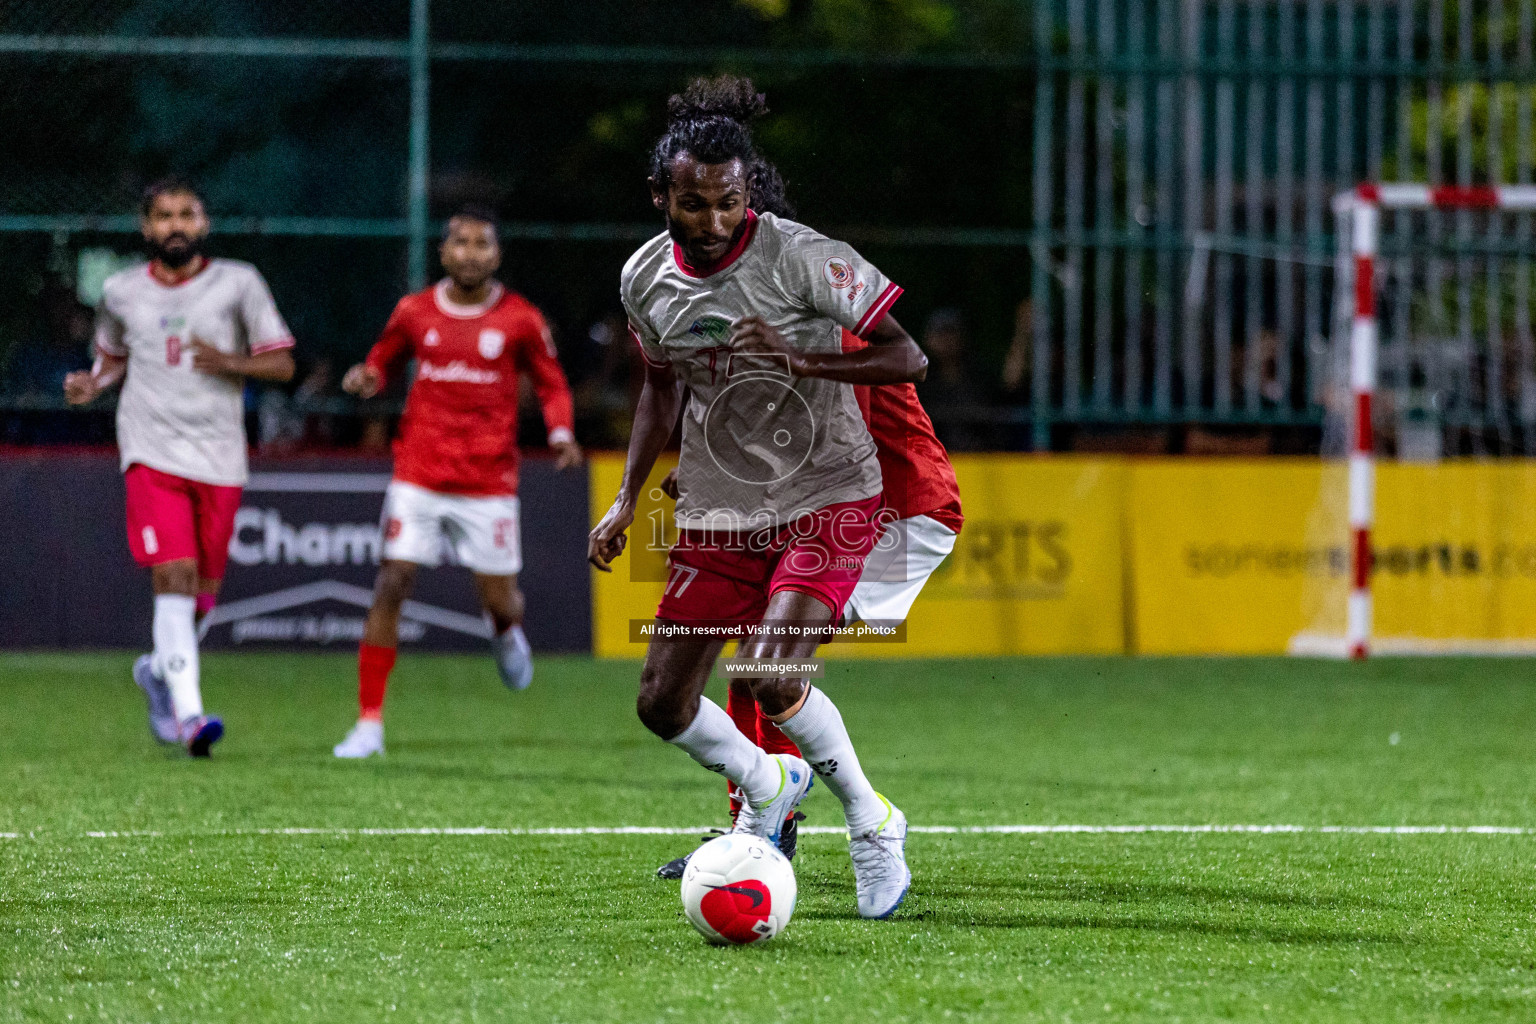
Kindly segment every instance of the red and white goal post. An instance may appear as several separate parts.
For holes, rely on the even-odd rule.
[[[1344,651],[1350,658],[1366,658],[1373,643],[1372,558],[1372,529],[1375,517],[1375,460],[1372,412],[1378,378],[1380,335],[1378,319],[1378,261],[1383,212],[1395,211],[1443,211],[1460,214],[1473,211],[1536,212],[1536,186],[1437,187],[1420,184],[1364,184],[1337,197],[1333,208],[1341,220],[1348,217],[1347,231],[1341,231],[1341,244],[1348,244],[1351,258],[1340,269],[1352,276],[1353,313],[1348,336],[1348,376],[1351,395],[1348,466],[1348,516],[1350,532],[1350,587],[1345,625]]]

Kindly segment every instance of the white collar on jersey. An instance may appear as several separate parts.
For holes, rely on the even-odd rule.
[[[499,281],[493,281],[489,296],[479,304],[466,305],[453,302],[448,297],[449,278],[444,278],[433,289],[435,303],[440,311],[447,315],[460,318],[471,318],[481,316],[496,306],[504,296],[505,288]]]

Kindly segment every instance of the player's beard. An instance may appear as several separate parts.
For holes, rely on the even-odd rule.
[[[148,241],[147,246],[151,258],[173,269],[178,269],[190,263],[203,253],[204,237],[194,237],[179,233],[173,233],[162,242]],[[170,243],[174,240],[180,240],[181,244],[171,248]]]
[[[688,257],[691,265],[693,258],[688,240],[683,231],[668,214],[666,218],[666,225],[670,237]],[[747,227],[747,221],[744,217],[742,222],[738,225],[722,251],[722,255],[717,259],[723,259],[725,254],[730,252]],[[716,261],[704,261],[699,265],[706,266]]]

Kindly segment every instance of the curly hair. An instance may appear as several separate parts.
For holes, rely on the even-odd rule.
[[[671,162],[680,154],[686,152],[701,163],[716,164],[739,159],[747,170],[751,207],[755,212],[791,216],[794,212],[785,195],[785,183],[779,171],[756,151],[751,132],[751,123],[768,112],[765,94],[757,92],[751,80],[731,75],[694,79],[684,91],[668,99],[666,130],[653,149],[650,162],[650,177],[663,191],[670,186]]]

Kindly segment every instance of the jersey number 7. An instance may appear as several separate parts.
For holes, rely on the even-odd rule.
[[[663,593],[669,596],[681,596],[698,574],[699,570],[693,567],[674,565]]]

